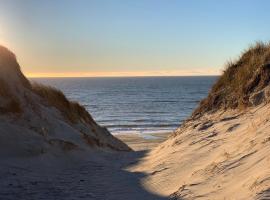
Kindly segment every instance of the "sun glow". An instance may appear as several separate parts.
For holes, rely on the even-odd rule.
[[[4,35],[3,26],[0,22],[0,43],[1,45],[5,45],[4,39]]]
[[[189,71],[185,70],[169,71],[126,71],[117,72],[119,71],[109,72],[79,72],[59,73],[26,73],[27,78],[28,77],[78,77],[134,77],[155,76],[191,76],[212,75],[220,75],[220,71],[218,70],[211,69],[207,70],[197,70]]]
[[[9,42],[8,41],[8,35],[9,35],[6,30],[7,30],[7,27],[2,23],[4,22],[0,21],[0,45],[2,45],[9,48],[12,48],[13,45]]]

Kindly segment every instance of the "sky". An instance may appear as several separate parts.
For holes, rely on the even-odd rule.
[[[270,14],[270,0],[228,0],[224,1],[208,0],[0,0],[0,44],[6,46],[15,53],[24,73],[29,76],[141,76],[215,75],[221,73],[225,63],[229,60],[234,60],[251,44],[257,41],[268,41],[270,37],[270,28],[269,24]]]

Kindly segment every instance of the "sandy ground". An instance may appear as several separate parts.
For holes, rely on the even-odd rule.
[[[1,162],[0,175],[0,200],[11,200],[17,199],[26,200],[77,200],[81,199],[90,200],[123,200],[127,199],[134,200],[142,199],[151,200],[165,200],[167,198],[148,191],[144,188],[140,181],[149,175],[142,173],[132,173],[125,169],[137,163],[145,155],[144,152],[122,153],[101,153],[95,152],[95,153],[84,155],[86,157],[79,160],[77,156],[72,156],[47,158],[45,157],[37,159],[22,159],[20,162],[9,160]]]
[[[129,172],[140,173],[144,173],[150,175],[141,180],[145,189],[161,196],[169,196],[175,199],[214,199],[218,200],[223,199],[241,199],[245,200],[250,199],[270,199],[270,136],[269,132],[270,128],[270,104],[240,112],[236,111],[219,112],[213,115],[206,115],[199,120],[191,121],[184,127],[178,129],[176,134],[150,152],[138,163],[128,168]]]
[[[130,152],[107,152],[97,150],[79,151],[51,155],[46,154],[36,157],[1,160],[0,177],[0,199],[10,200],[17,199],[27,200],[40,199],[75,200],[79,199],[102,200],[136,200],[140,199],[145,200],[186,199],[236,200],[270,199],[270,137],[269,133],[270,127],[270,104],[242,112],[236,111],[206,115],[199,120],[191,121],[185,126],[179,129],[166,140],[168,134],[146,140],[138,135],[118,135],[118,137],[132,147],[136,151]]]
[[[154,139],[145,140],[137,135],[130,136],[126,135],[118,136],[129,144],[136,151],[132,152],[104,152],[96,150],[87,152],[83,151],[78,151],[70,153],[46,154],[37,157],[11,158],[1,159],[0,176],[0,199],[7,200],[21,199],[22,200],[75,200],[79,199],[96,200],[136,200],[140,199],[151,200],[165,200],[169,198],[153,193],[144,188],[142,181],[150,175],[146,173],[128,172],[128,168],[140,162],[148,153],[150,148],[156,146],[162,141],[166,139],[168,134],[160,134]]]
[[[220,112],[213,115],[206,115],[199,120],[191,121],[185,126],[179,129],[166,140],[169,134],[162,134],[147,140],[137,135],[118,135],[117,137],[132,147],[136,151],[130,152],[118,152],[94,150],[78,150],[64,153],[46,154],[33,157],[25,157],[1,159],[0,176],[0,199],[10,200],[17,199],[28,200],[39,199],[75,200],[79,199],[108,200],[137,199],[148,200],[185,199],[209,199],[213,200],[228,199],[242,200],[261,199],[270,199],[270,137],[269,133],[270,127],[270,104],[242,112],[237,111],[224,113]]]
[[[140,151],[153,149],[155,147],[159,144],[167,139],[171,133],[158,133],[150,135],[149,136],[148,138],[145,138],[137,134],[121,135],[116,135],[117,138],[121,140],[127,144],[135,151]]]

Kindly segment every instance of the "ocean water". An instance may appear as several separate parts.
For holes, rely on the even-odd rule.
[[[84,106],[90,112],[92,116],[100,125],[105,126],[110,130],[112,134],[117,134],[121,133],[128,134],[136,133],[144,136],[155,133],[162,132],[170,132],[176,129],[181,123],[186,118],[190,115],[201,99],[207,96],[209,90],[213,84],[217,77],[167,77],[111,78],[36,78],[31,80],[33,81],[53,86],[63,91],[69,99],[77,101]]]

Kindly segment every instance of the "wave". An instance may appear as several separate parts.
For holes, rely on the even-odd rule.
[[[175,123],[171,124],[151,124],[137,125],[125,124],[121,125],[117,124],[113,125],[107,125],[106,127],[110,129],[111,128],[116,128],[120,129],[127,128],[156,128],[171,127],[178,127],[180,123]]]

